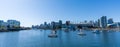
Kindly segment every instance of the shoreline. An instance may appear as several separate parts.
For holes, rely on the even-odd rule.
[[[30,30],[32,28],[20,28],[14,29],[15,28],[11,29],[1,29],[0,32],[8,32],[15,31],[26,30]]]
[[[81,29],[84,30],[107,30],[105,31],[111,30],[120,31],[120,28],[89,28],[85,29]],[[21,28],[17,29],[12,29],[2,30],[4,29],[0,30],[0,32],[5,32],[14,31],[27,30],[32,30],[34,28]],[[67,30],[67,28],[62,28],[60,29],[54,29],[57,30]],[[43,29],[42,27],[42,30],[54,30],[52,29]],[[76,29],[74,30],[78,30],[80,29]],[[69,29],[72,30],[74,29]],[[41,29],[40,27],[39,29]]]
[[[100,30],[107,31],[111,30],[120,31],[120,28],[86,28],[81,30]],[[61,28],[62,29],[53,29],[56,30],[74,30],[74,29]],[[42,30],[54,30],[52,29],[43,29],[42,27]],[[80,30],[78,28],[76,29],[75,30]],[[41,29],[40,27],[39,29]]]

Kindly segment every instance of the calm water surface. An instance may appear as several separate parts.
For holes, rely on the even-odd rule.
[[[101,33],[97,34],[91,32],[93,31],[84,31],[85,34],[86,32],[86,36],[81,36],[77,34],[79,31],[73,31],[65,32],[61,30],[58,30],[57,33],[58,37],[56,38],[49,38],[48,36],[51,32],[51,30],[22,30],[24,31],[14,32],[0,32],[0,47],[120,47],[120,32],[118,31],[101,31]]]

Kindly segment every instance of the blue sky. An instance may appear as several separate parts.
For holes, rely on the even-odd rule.
[[[96,20],[102,16],[104,16],[102,15],[109,17],[107,18],[112,18],[115,20],[113,21],[120,22],[120,12],[119,14],[120,10],[120,3],[119,3],[120,1],[118,0],[0,0],[0,20],[4,20],[5,21],[9,19],[13,19],[21,21],[21,25],[24,26],[38,25],[46,21],[48,22],[53,21],[63,20],[64,21],[69,20],[77,22],[76,21],[92,20]]]

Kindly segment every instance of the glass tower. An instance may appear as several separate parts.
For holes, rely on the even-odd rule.
[[[102,16],[101,19],[100,23],[101,23],[100,27],[105,28],[107,27],[107,17],[106,16]]]

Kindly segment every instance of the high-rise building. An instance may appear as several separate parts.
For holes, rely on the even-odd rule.
[[[51,23],[51,27],[53,30],[56,29],[55,22],[53,20]]]
[[[106,16],[102,16],[100,20],[100,27],[105,28],[107,27],[107,17]]]
[[[114,23],[112,18],[108,19],[108,24],[110,24]]]
[[[59,24],[62,25],[62,20],[59,20]]]
[[[62,28],[62,20],[59,20],[59,28]]]
[[[95,22],[91,20],[90,19],[89,23],[92,24]]]
[[[95,21],[94,23],[94,27],[98,27],[98,21]]]
[[[47,22],[44,22],[45,27],[47,24]]]
[[[70,25],[70,21],[66,21],[66,24],[67,26]]]
[[[98,19],[98,27],[100,27],[100,19]]]
[[[85,20],[84,23],[87,23],[87,20]]]

